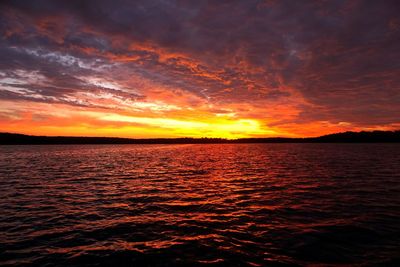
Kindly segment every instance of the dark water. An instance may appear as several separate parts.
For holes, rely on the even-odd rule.
[[[400,144],[216,144],[210,145],[124,145],[72,146],[0,146],[0,266],[269,266],[400,266]]]

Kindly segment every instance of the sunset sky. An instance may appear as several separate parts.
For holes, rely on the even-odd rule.
[[[381,0],[371,1],[251,1],[176,1],[162,0],[124,1],[120,0],[104,1],[14,1],[0,1],[0,132],[12,132],[41,135],[108,136],[144,138],[163,137],[225,137],[314,136],[350,130],[400,129],[400,1]]]

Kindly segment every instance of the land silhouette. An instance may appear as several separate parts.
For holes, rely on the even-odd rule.
[[[83,137],[61,136],[36,136],[13,133],[0,133],[0,145],[20,145],[43,144],[201,144],[224,143],[353,143],[400,142],[400,131],[363,131],[361,132],[346,132],[330,134],[317,137],[295,138],[280,137],[262,138],[243,138],[235,139],[213,138],[153,138],[143,139],[108,137]]]

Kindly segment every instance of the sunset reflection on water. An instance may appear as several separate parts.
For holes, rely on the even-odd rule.
[[[0,146],[0,205],[2,212],[0,219],[0,264],[5,266],[32,265],[84,266],[118,264],[124,266],[138,265],[161,266],[192,265],[238,265],[242,266],[330,264],[364,264],[386,265],[398,262],[399,226],[400,217],[399,210],[400,146],[391,144],[214,144],[210,145],[110,145],[76,146]]]

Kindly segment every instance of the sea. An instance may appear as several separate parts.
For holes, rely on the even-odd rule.
[[[168,145],[42,145],[0,146],[0,266],[317,266],[400,266],[400,144],[190,144]]]

